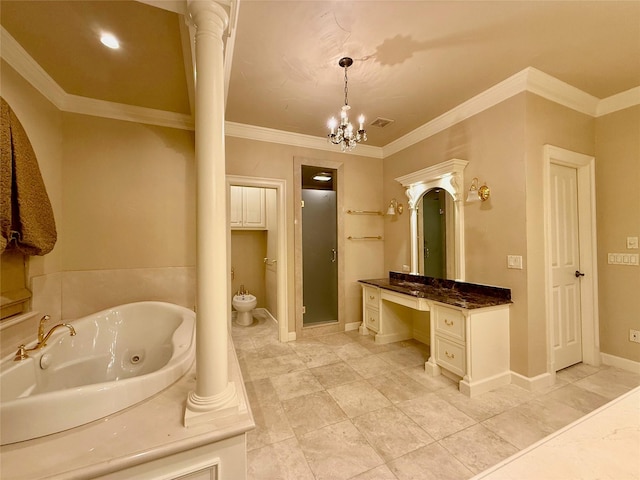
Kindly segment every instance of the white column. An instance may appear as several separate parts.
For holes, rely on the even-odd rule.
[[[223,34],[228,24],[228,16],[223,7],[212,0],[188,0],[188,9],[192,20],[196,27],[195,43],[196,73],[195,114],[195,142],[197,203],[196,316],[196,390],[189,393],[184,417],[185,427],[233,413],[238,409],[238,400],[234,384],[228,380],[228,315],[230,310],[227,292],[227,260],[226,183],[224,135],[224,101]]]

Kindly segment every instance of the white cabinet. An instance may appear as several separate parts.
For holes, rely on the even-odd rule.
[[[370,330],[377,333],[379,332],[379,305],[380,289],[376,287],[363,286],[363,305],[364,325]]]
[[[509,304],[467,309],[371,285],[363,284],[362,293],[363,321],[359,331],[363,334],[375,333],[375,344],[382,344],[404,340],[415,337],[414,315],[412,311],[430,312],[429,319],[430,357],[425,364],[425,370],[434,376],[444,373],[457,380],[461,392],[469,396],[480,394],[509,383],[511,378],[510,365]]]
[[[266,212],[265,189],[256,187],[230,186],[230,226],[234,229],[266,229]]]
[[[433,302],[431,311],[432,339],[431,357],[424,367],[434,375],[439,374],[441,368],[460,377],[459,386],[460,391],[469,396],[474,396],[510,382],[510,349],[509,326],[509,304],[471,310],[453,307]]]

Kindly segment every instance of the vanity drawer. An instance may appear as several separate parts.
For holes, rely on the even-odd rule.
[[[363,287],[363,293],[365,301],[365,306],[373,308],[379,308],[380,289],[375,287]]]
[[[466,362],[465,361],[465,347],[442,337],[437,336],[435,337],[436,349],[436,363],[451,372],[461,376],[465,375]]]
[[[464,342],[465,340],[465,319],[463,313],[459,310],[458,310],[438,305],[434,307],[435,319],[435,327],[436,333],[445,335],[457,340]]]
[[[365,310],[365,323],[366,327],[376,332],[380,331],[379,330],[379,312],[377,308],[375,309],[367,307]]]

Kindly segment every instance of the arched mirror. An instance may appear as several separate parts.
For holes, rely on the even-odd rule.
[[[464,212],[462,207],[464,199],[463,190],[464,181],[463,172],[468,162],[463,160],[453,159],[395,179],[406,188],[410,216],[411,273],[428,276],[458,280],[464,280]]]
[[[421,275],[437,278],[455,279],[455,212],[453,198],[444,188],[433,188],[423,194],[417,204],[418,236],[418,270]]]

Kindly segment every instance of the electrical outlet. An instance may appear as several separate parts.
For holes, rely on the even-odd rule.
[[[630,329],[629,332],[629,341],[637,343],[640,343],[640,331],[632,329]]]

